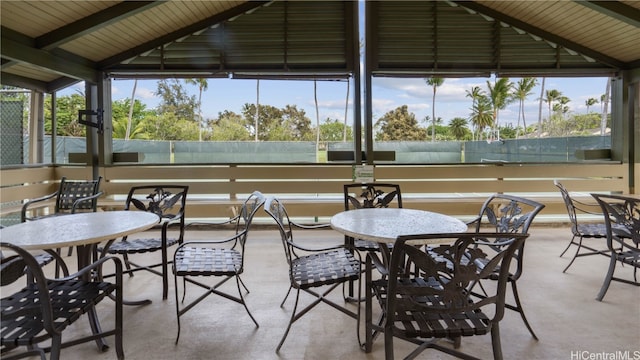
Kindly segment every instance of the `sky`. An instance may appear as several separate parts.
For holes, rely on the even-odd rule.
[[[422,126],[426,126],[424,118],[432,115],[432,87],[428,86],[423,78],[410,79],[404,78],[374,78],[372,88],[374,121],[389,111],[406,104],[410,113],[414,113]],[[208,79],[208,89],[202,93],[202,115],[204,119],[217,118],[220,112],[227,110],[240,113],[244,103],[255,103],[257,95],[257,81],[242,79]],[[303,109],[315,125],[316,119],[313,81],[260,80],[260,104],[283,108],[287,105],[297,105],[298,109]],[[455,117],[469,118],[472,104],[471,98],[467,97],[466,91],[477,85],[487,92],[487,81],[493,82],[494,78],[449,78],[437,89],[435,111],[436,117],[442,118],[445,125]],[[599,99],[605,92],[607,78],[547,78],[545,82],[545,90],[556,89],[569,98],[570,113],[583,114],[587,112],[585,101],[589,98]],[[330,118],[343,121],[345,116],[345,99],[347,95],[347,81],[317,81],[317,97],[320,121]],[[157,87],[157,80],[146,80],[139,80],[136,87],[135,98],[145,104],[149,109],[157,107],[160,100],[154,93]],[[528,126],[538,120],[538,100],[541,88],[539,83],[525,103],[525,118]],[[112,99],[117,100],[131,98],[134,81],[113,79],[112,84]],[[499,113],[499,125],[511,124],[516,127],[518,120],[518,102],[510,105]],[[349,90],[349,109],[347,113],[347,124],[353,124],[353,101],[354,89],[353,84]],[[58,93],[59,96],[79,91],[84,92],[84,83],[79,83]],[[196,85],[183,85],[189,93],[198,97],[198,89]],[[589,110],[600,112],[600,104],[596,104]],[[543,106],[543,117],[547,116],[546,102]],[[519,79],[511,78],[514,83]]]

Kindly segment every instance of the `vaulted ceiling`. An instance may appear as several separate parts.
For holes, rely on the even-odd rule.
[[[0,1],[1,62],[0,83],[51,93],[79,81],[97,82],[100,76],[119,77],[307,77],[345,77],[358,70],[361,42],[366,41],[368,67],[374,75],[407,76],[429,73],[434,74],[469,76],[486,73],[568,75],[611,74],[621,70],[640,68],[640,1],[389,1],[367,1],[366,27],[360,27],[359,3],[335,1],[86,1],[6,1]],[[367,34],[358,34],[364,28]]]

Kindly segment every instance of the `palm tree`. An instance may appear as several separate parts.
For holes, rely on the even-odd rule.
[[[519,127],[520,121],[521,116],[523,121],[524,133],[526,134],[527,129],[524,110],[524,103],[527,97],[531,94],[533,89],[537,83],[537,79],[535,78],[526,77],[519,80],[515,89],[514,94],[514,98],[519,101],[519,110],[517,128]],[[518,137],[518,133],[516,133],[516,138]]]
[[[466,90],[466,97],[468,97],[472,98],[472,109],[475,107],[477,102],[480,97],[485,96],[485,92],[479,86],[475,86],[470,89],[472,90]],[[471,132],[474,138],[475,140],[475,132]]]
[[[589,112],[590,107],[598,103],[599,102],[598,99],[594,98],[590,98],[585,101],[585,104],[587,108],[587,115]]]
[[[128,119],[125,124],[121,122],[125,119],[118,119],[114,118],[112,124],[112,137],[115,139],[119,139],[121,138],[126,140],[133,139],[146,139],[150,136],[145,131],[145,125],[143,121],[138,122],[134,127]],[[126,132],[129,131],[129,134]]]
[[[507,105],[513,101],[511,94],[511,90],[513,87],[513,83],[509,82],[509,78],[501,78],[495,80],[493,86],[490,81],[487,81],[487,86],[489,90],[489,99],[493,109],[493,121],[492,128],[494,129],[498,127],[498,122],[499,110],[504,109]]]
[[[611,84],[611,78],[610,76],[607,80],[607,86],[606,84],[605,94],[603,95],[603,99],[602,104],[603,108],[601,122],[601,136],[605,135],[606,128],[607,116],[609,105],[609,100]]]
[[[551,113],[553,106],[553,102],[557,101],[562,95],[563,94],[559,91],[555,89],[550,89],[552,90],[547,90],[545,94],[544,101],[547,102],[548,106],[548,121],[552,120],[551,119]]]
[[[343,142],[347,142],[347,128],[348,108],[348,104],[350,89],[350,80],[351,79],[347,78],[347,88],[345,104],[344,129],[343,127]]]
[[[478,140],[480,140],[480,135],[484,130],[485,127],[491,127],[493,122],[493,117],[492,106],[490,100],[485,96],[481,96],[477,101],[472,110],[471,121],[478,134]]]
[[[443,84],[444,80],[444,78],[432,77],[425,79],[428,85],[433,87],[432,106],[432,140],[434,143],[435,139],[435,128],[436,122],[435,109],[435,105],[436,89]]]
[[[208,88],[208,84],[207,79],[203,78],[193,79],[185,79],[185,83],[190,84],[197,85],[199,89],[198,105],[199,127],[199,141],[202,141],[202,133],[203,121],[201,109],[202,102],[201,101],[203,91],[206,91]]]
[[[319,121],[320,123],[319,109],[317,95],[317,81],[314,77],[314,97],[316,116],[316,156],[318,156],[320,137],[320,126]]]
[[[540,138],[542,134],[542,107],[544,99],[545,86],[545,82],[546,78],[544,77],[542,78],[541,87],[539,100],[538,123],[538,127],[537,131],[538,135],[538,138]]]
[[[559,109],[562,115],[562,119],[564,119],[564,115],[569,111],[569,106],[566,105],[571,101],[568,97],[564,96],[560,96],[560,97],[558,100],[558,104],[560,105]]]
[[[260,87],[260,83],[259,79],[257,79],[256,90],[256,109],[254,118],[255,122],[255,142],[258,142],[259,138],[258,137],[258,130],[259,112],[260,102],[259,104]]]
[[[449,126],[451,132],[454,137],[458,140],[462,140],[467,132],[467,125],[468,123],[466,119],[458,117],[456,117],[450,121]]]
[[[124,140],[128,140],[130,139],[131,131],[132,115],[133,116],[135,94],[137,86],[137,79],[135,79],[132,91],[130,106],[126,128],[124,139]]]

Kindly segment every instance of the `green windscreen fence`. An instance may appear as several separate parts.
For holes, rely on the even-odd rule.
[[[487,142],[483,141],[454,141],[440,142],[420,141],[374,142],[374,151],[392,153],[395,160],[384,160],[378,162],[388,164],[440,164],[504,162],[531,163],[571,163],[585,161],[581,153],[590,150],[611,149],[611,136],[592,136],[525,139],[516,139]],[[114,152],[129,153],[138,153],[138,163],[151,164],[187,163],[244,164],[314,163],[327,161],[327,157],[319,154],[328,151],[353,152],[353,142],[331,142],[324,145],[317,155],[315,142],[269,142],[237,141],[221,142],[122,140],[114,140],[113,145]],[[14,164],[27,163],[28,138],[12,136],[10,130],[6,133],[2,128],[2,147],[3,165],[10,156]],[[85,138],[65,137],[56,137],[56,162],[62,164],[69,163],[69,153],[86,153]],[[51,140],[48,135],[44,140],[45,160],[51,159]],[[16,156],[23,159],[16,161]]]

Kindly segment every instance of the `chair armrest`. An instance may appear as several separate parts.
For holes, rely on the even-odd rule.
[[[100,274],[101,272],[103,264],[108,261],[113,261],[116,268],[115,270],[116,284],[122,284],[122,264],[121,260],[117,257],[113,256],[104,256],[74,273],[64,277],[56,279],[54,279],[59,281],[72,280],[80,278],[86,275],[93,276],[93,271],[97,269]]]
[[[469,226],[470,225],[475,224],[479,222],[480,222],[481,218],[482,217],[478,217],[474,218],[474,219],[467,222],[465,224]]]
[[[290,220],[290,224],[298,228],[303,229],[317,229],[330,228],[330,224],[318,224],[310,225],[302,224],[291,221]]]
[[[376,269],[382,276],[385,276],[389,274],[389,271],[387,267],[383,262],[375,253],[369,252],[368,252],[366,256],[370,258],[372,262],[372,264]]]
[[[240,215],[236,215],[236,216],[230,218],[226,220],[217,222],[191,222],[185,225],[185,227],[198,226],[216,226],[221,225],[232,224],[238,220],[239,216]]]
[[[29,218],[26,217],[26,213],[27,211],[29,206],[35,203],[45,201],[57,196],[58,192],[57,191],[55,192],[38,198],[32,199],[28,201],[22,205],[21,214],[21,222],[23,222]]]
[[[328,247],[318,248],[311,248],[307,247],[288,241],[289,244],[295,248],[301,250],[311,252],[319,252],[332,250],[341,249],[339,248],[349,249],[349,247],[344,245],[345,244],[340,244]]]
[[[599,204],[595,203],[589,203],[572,198],[572,201],[575,209],[580,212],[593,215],[603,215],[602,211]],[[593,210],[589,209],[593,207]]]
[[[87,197],[80,198],[74,201],[74,204],[73,202],[71,213],[75,213],[76,212],[76,208],[82,203],[84,202],[91,201],[98,198],[99,197],[103,194],[103,192],[99,192],[95,194]]]
[[[179,221],[184,218],[184,212],[181,211],[176,214],[172,216],[164,216],[160,217],[160,224],[163,224],[163,226],[167,226],[176,222]]]
[[[239,239],[246,234],[246,230],[234,235],[229,237],[217,239],[194,240],[186,241],[181,244],[177,247],[176,252],[182,248],[186,246],[192,246],[198,244],[205,245],[218,244],[222,244],[234,241]]]

